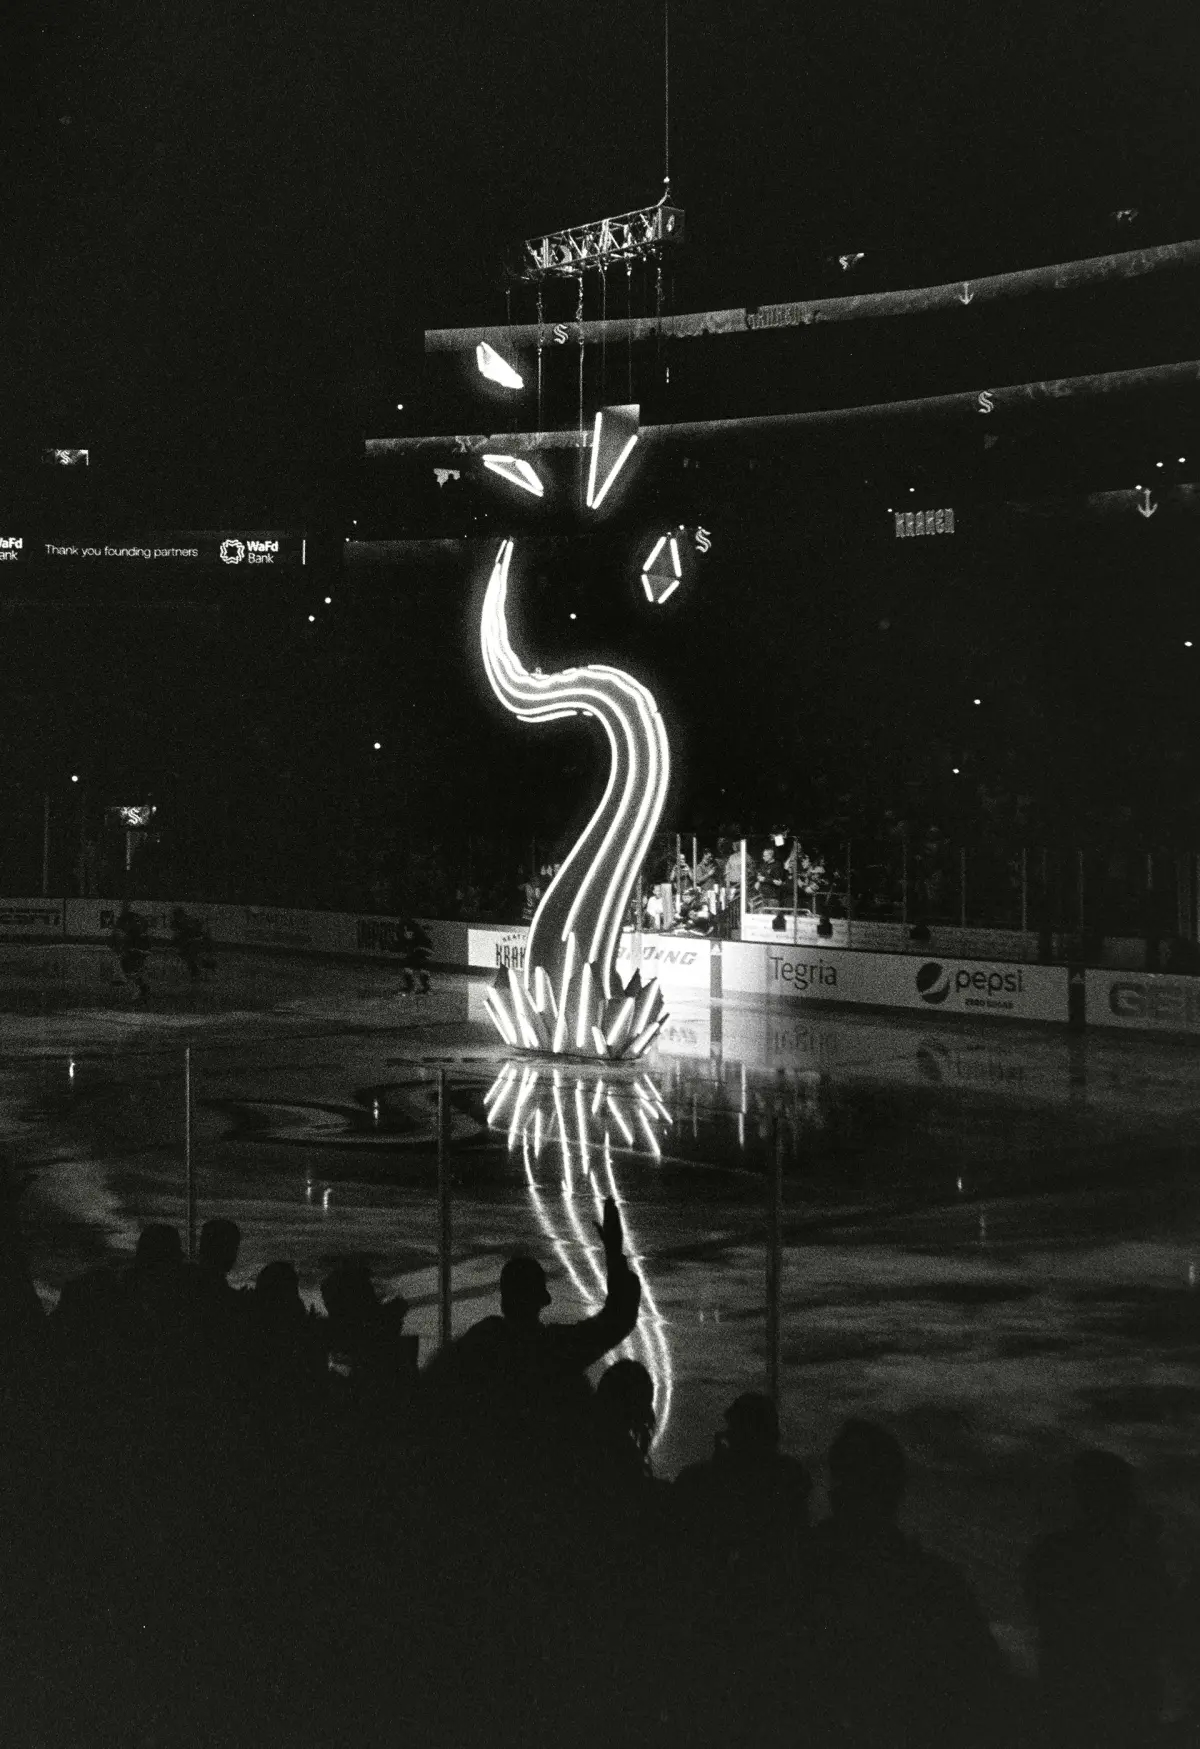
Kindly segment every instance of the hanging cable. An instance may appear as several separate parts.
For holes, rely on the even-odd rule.
[[[584,496],[583,439],[584,425],[584,364],[585,344],[583,324],[584,318],[584,278],[582,270],[578,277],[577,319],[579,339],[578,397],[579,473],[579,501],[582,509]]]
[[[664,18],[664,200],[669,197],[670,185],[669,140],[669,0],[664,0],[663,14]]]
[[[633,399],[632,384],[632,332],[633,328],[632,313],[632,281],[633,265],[632,261],[627,261],[626,265],[627,277],[627,310],[626,314],[627,328],[627,400],[631,403]]]
[[[603,405],[607,392],[607,375],[606,358],[607,336],[607,264],[602,262],[600,271],[601,277],[601,379],[599,399]]]
[[[543,361],[544,327],[543,294],[540,281],[537,290],[537,428],[539,432],[543,429]]]

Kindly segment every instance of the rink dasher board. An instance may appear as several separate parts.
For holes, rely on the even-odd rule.
[[[637,962],[644,976],[656,976],[666,995],[755,997],[832,1006],[848,1005],[1066,1024],[1068,1017],[1068,968],[998,961],[742,942],[715,942],[699,937],[637,935],[625,933],[617,966],[625,977]],[[524,970],[525,929],[470,929],[468,937],[469,963],[475,968]]]
[[[222,945],[324,955],[392,959],[408,955],[404,919],[384,916],[170,900],[136,900],[132,907],[145,921],[152,942],[170,943],[172,913],[179,905],[206,930],[212,942]],[[74,940],[107,942],[122,905],[117,900],[64,900],[66,937]],[[430,941],[429,959],[434,964],[461,965],[466,962],[467,924],[453,921],[418,920]]]
[[[1067,967],[907,954],[733,942],[721,944],[721,995],[752,996],[803,1004],[878,1007],[990,1019],[1066,1023],[1068,1019],[1068,972]]]
[[[1087,1024],[1094,1027],[1181,1034],[1200,1034],[1200,978],[1125,970],[1088,969],[1085,975]]]

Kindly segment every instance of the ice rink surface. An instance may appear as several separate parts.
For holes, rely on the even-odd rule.
[[[821,1454],[846,1413],[881,1419],[902,1438],[914,1470],[906,1523],[929,1545],[967,1565],[992,1619],[1020,1642],[1019,1557],[1026,1543],[1066,1510],[1065,1463],[1085,1444],[1117,1451],[1137,1465],[1171,1565],[1185,1571],[1200,1555],[1200,1045],[993,1023],[822,1012],[811,1006],[677,1005],[657,1050],[635,1070],[549,1069],[509,1063],[481,1013],[482,980],[436,973],[432,995],[408,994],[396,968],[226,953],[198,987],[169,955],[151,957],[149,1004],[136,1006],[104,949],[0,947],[0,1057],[4,1159],[31,1180],[20,1202],[36,1281],[50,1304],[65,1277],[97,1262],[124,1263],[146,1220],[184,1221],[184,1047],[191,1046],[197,1215],[232,1214],[245,1235],[236,1279],[248,1283],[269,1259],[292,1259],[308,1296],[337,1255],[365,1255],[382,1290],[404,1292],[427,1355],[437,1331],[436,1068],[445,1066],[451,1087],[455,1330],[498,1308],[498,1270],[515,1248],[536,1253],[552,1276],[552,1318],[580,1317],[598,1302],[601,1264],[593,1218],[607,1190],[619,1195],[645,1292],[632,1350],[654,1373],[661,1425],[655,1464],[666,1475],[707,1452],[724,1404],[766,1380],[773,1159],[781,1159],[781,1407],[786,1444],[822,1477]]]

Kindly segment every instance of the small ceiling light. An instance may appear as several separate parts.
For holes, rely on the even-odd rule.
[[[377,751],[381,750],[381,742],[375,741],[373,744],[373,749]]]
[[[915,487],[910,487],[909,489],[910,493],[915,493]]]
[[[77,774],[72,774],[70,781],[73,783],[79,783],[79,778]]]
[[[308,623],[315,623],[315,614],[308,614]]]
[[[481,458],[485,468],[538,498],[544,495],[543,484],[532,466],[521,458],[502,455],[485,455]]]
[[[1178,459],[1179,464],[1182,464],[1186,463],[1186,457],[1181,455]]]
[[[952,774],[956,775],[960,775],[960,768],[954,767],[952,770]]]
[[[1184,648],[1193,648],[1193,640],[1184,640]]]
[[[403,410],[405,404],[401,403],[396,403],[396,410]]]
[[[329,596],[323,598],[325,605],[330,605],[333,599]]]
[[[569,616],[570,620],[574,621],[578,618],[575,612],[571,612]]]
[[[503,387],[520,391],[524,386],[523,379],[518,373],[495,349],[485,342],[480,342],[476,349],[476,359],[477,367],[481,375]]]
[[[1161,468],[1164,466],[1164,462],[1160,460],[1155,464],[1157,468]]]
[[[977,706],[981,705],[981,698],[975,697],[973,700],[973,705]]]

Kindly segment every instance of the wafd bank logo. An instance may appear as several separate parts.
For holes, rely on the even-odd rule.
[[[1021,968],[992,966],[975,968],[960,966],[952,971],[939,962],[923,963],[915,975],[915,987],[923,1002],[935,1006],[945,1003],[952,992],[969,1008],[1011,1009],[1016,1005],[1014,999],[1024,993],[1024,982]]]
[[[235,538],[229,538],[222,541],[219,548],[219,557],[223,563],[233,565],[241,563],[245,556],[245,546],[241,541]]]

